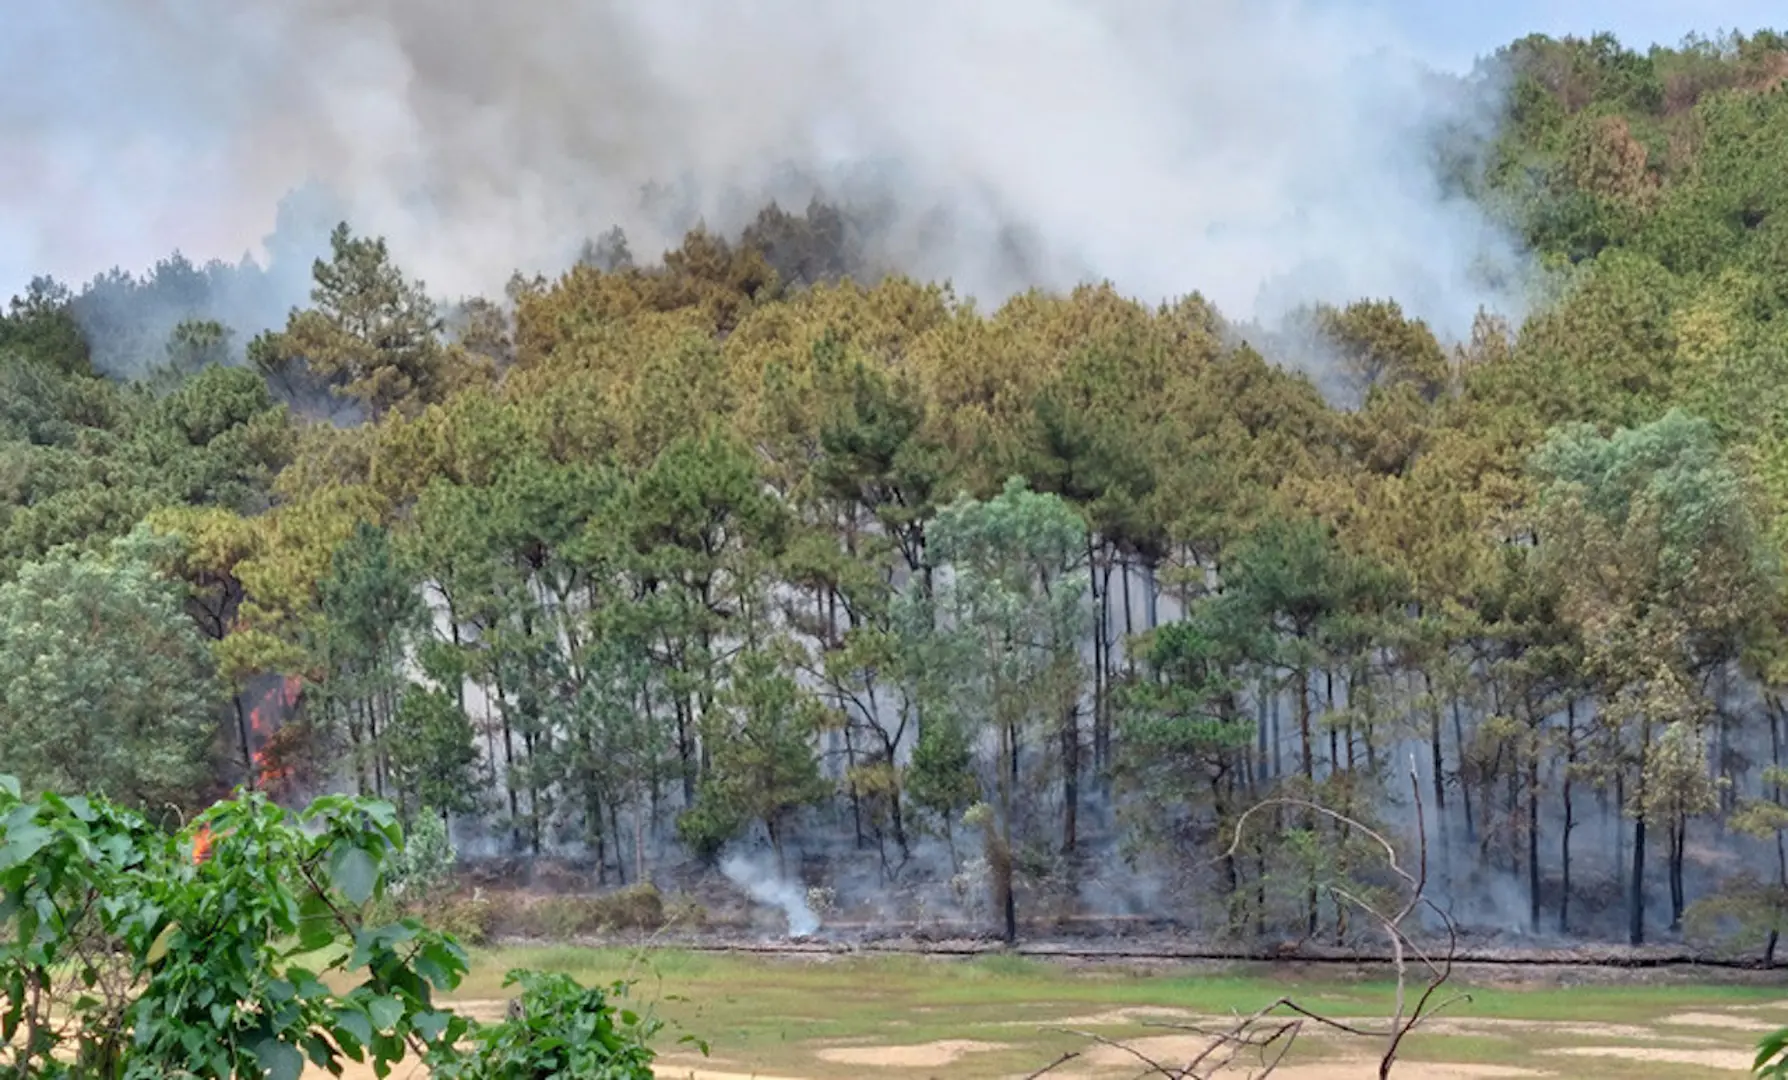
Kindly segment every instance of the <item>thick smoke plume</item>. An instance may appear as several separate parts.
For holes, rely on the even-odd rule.
[[[1370,15],[1294,0],[927,0],[869,5],[821,0],[514,0],[287,0],[273,5],[211,0],[59,0],[10,12],[0,54],[8,79],[0,101],[0,284],[15,290],[34,272],[79,282],[116,264],[139,270],[178,248],[197,261],[256,253],[287,193],[314,185],[332,195],[358,231],[387,235],[399,260],[441,294],[496,293],[513,270],[556,272],[587,239],[618,223],[644,257],[673,245],[695,220],[731,232],[773,197],[798,210],[814,192],[879,214],[872,257],[879,265],[941,279],[989,303],[1032,284],[1056,289],[1103,277],[1148,300],[1201,291],[1234,317],[1269,317],[1295,302],[1393,295],[1441,328],[1463,332],[1479,305],[1520,306],[1503,285],[1521,264],[1479,209],[1447,187],[1433,149],[1435,131],[1482,131],[1494,110],[1494,86],[1431,75]]]

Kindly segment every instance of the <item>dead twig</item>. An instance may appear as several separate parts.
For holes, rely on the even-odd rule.
[[[1372,841],[1383,850],[1389,870],[1399,879],[1407,895],[1400,907],[1387,912],[1346,887],[1329,884],[1327,892],[1340,908],[1353,908],[1378,924],[1389,942],[1395,979],[1394,1006],[1385,1026],[1362,1026],[1331,1018],[1286,996],[1220,1030],[1166,1023],[1147,1025],[1192,1032],[1210,1040],[1184,1067],[1160,1062],[1129,1043],[1092,1032],[1067,1032],[1125,1053],[1146,1067],[1140,1077],[1165,1077],[1171,1080],[1207,1080],[1230,1067],[1244,1052],[1260,1053],[1262,1070],[1250,1074],[1251,1080],[1265,1080],[1279,1068],[1306,1023],[1349,1036],[1383,1042],[1377,1070],[1378,1080],[1388,1080],[1406,1036],[1435,1015],[1470,997],[1462,993],[1436,1000],[1443,987],[1452,979],[1458,948],[1458,928],[1452,917],[1425,894],[1428,881],[1428,835],[1418,767],[1412,754],[1409,776],[1415,812],[1417,858],[1413,868],[1402,862],[1396,845],[1386,836],[1346,814],[1301,797],[1272,797],[1252,806],[1236,820],[1231,843],[1216,861],[1233,858],[1240,849],[1246,829],[1264,809],[1292,806],[1326,818]],[[1446,928],[1447,944],[1444,953],[1432,956],[1404,927],[1409,918],[1421,909],[1436,915]],[[1422,989],[1411,1002],[1409,987],[1412,963],[1424,974]],[[1042,1076],[1076,1055],[1069,1054],[1030,1077]]]

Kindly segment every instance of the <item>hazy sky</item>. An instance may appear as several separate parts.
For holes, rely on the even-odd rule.
[[[1711,33],[1725,28],[1746,31],[1788,28],[1788,10],[1774,0],[1367,0],[1368,6],[1380,9],[1417,44],[1434,50],[1434,58],[1462,68],[1474,57],[1529,33],[1585,36],[1605,29],[1613,32],[1628,46],[1641,49],[1652,43],[1677,44],[1689,32]]]

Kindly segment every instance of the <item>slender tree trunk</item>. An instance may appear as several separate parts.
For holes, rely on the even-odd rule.
[[[1255,764],[1256,782],[1263,785],[1268,779],[1269,758],[1268,707],[1269,692],[1267,679],[1263,678],[1258,683],[1256,691],[1257,755]]]
[[[1540,834],[1539,791],[1539,762],[1540,750],[1537,740],[1529,755],[1526,783],[1528,841],[1527,848],[1527,867],[1530,896],[1530,929],[1537,934],[1540,927],[1542,902],[1539,852]]]
[[[1441,725],[1441,706],[1434,694],[1432,679],[1425,669],[1422,674],[1429,706],[1429,729],[1432,769],[1432,782],[1437,814],[1444,818],[1446,808]]]
[[[1782,763],[1781,713],[1779,701],[1772,693],[1767,700],[1773,765],[1779,778]],[[1783,830],[1777,828],[1775,835],[1778,874],[1777,878],[1778,896],[1788,896],[1788,843],[1785,843]],[[1764,967],[1773,967],[1780,936],[1779,926],[1771,926],[1764,950]],[[1783,790],[1780,783],[1772,784],[1772,799],[1779,807],[1783,801]],[[1778,921],[1782,913],[1778,907]]]
[[[1118,683],[1118,635],[1111,632],[1117,617],[1112,612],[1112,573],[1117,568],[1111,560],[1105,563],[1105,582],[1100,587],[1100,639],[1105,650],[1105,675],[1103,679],[1103,692],[1094,699],[1092,717],[1092,767],[1100,790],[1109,798],[1112,779],[1112,687]],[[1130,644],[1127,637],[1122,647],[1126,663],[1130,662]],[[1130,603],[1130,591],[1125,584],[1125,604]],[[1125,563],[1125,581],[1128,581],[1128,563]]]
[[[1000,727],[1011,765],[1009,776],[1000,786],[998,793],[1000,817],[996,832],[989,826],[991,866],[1004,921],[1004,941],[1008,946],[1015,945],[1017,931],[1012,850],[1012,823],[1017,783],[1017,749],[1015,724],[1008,720]]]
[[[1650,721],[1642,721],[1639,759],[1636,767],[1635,819],[1629,903],[1629,943],[1636,946],[1644,943],[1644,892],[1643,887],[1646,834],[1646,801],[1645,770],[1647,766],[1650,746]]]
[[[1685,903],[1684,866],[1686,843],[1686,816],[1678,814],[1670,829],[1669,866],[1672,912],[1670,928],[1672,932],[1680,931]]]
[[[1145,629],[1155,630],[1159,624],[1159,592],[1155,559],[1152,555],[1143,565],[1144,611]]]
[[[382,767],[383,751],[377,714],[377,698],[370,698],[365,701],[365,713],[367,721],[368,743],[371,756],[371,767],[374,795],[382,800],[385,796],[384,771]]]
[[[1310,797],[1314,797],[1314,770],[1309,675],[1308,669],[1299,663],[1295,681],[1298,698],[1297,706],[1302,754],[1301,766]],[[1313,938],[1318,932],[1318,893],[1313,881],[1306,894],[1306,922],[1308,935]],[[1304,815],[1305,827],[1314,831],[1316,825],[1314,815],[1307,811]]]
[[[1558,914],[1558,927],[1561,934],[1569,933],[1569,907],[1571,892],[1571,839],[1574,821],[1573,786],[1577,751],[1574,701],[1569,701],[1566,708],[1566,760],[1561,786],[1563,809],[1560,844],[1561,866],[1561,889]]]
[[[1280,711],[1281,695],[1276,687],[1268,699],[1269,718],[1272,754],[1271,761],[1271,774],[1274,779],[1284,776],[1283,759],[1283,750],[1280,727]]]
[[[860,850],[866,845],[862,821],[861,799],[856,776],[856,763],[852,724],[847,714],[843,728],[843,735],[846,751],[846,766],[847,788],[855,835],[855,845]]]
[[[241,755],[246,787],[252,792],[258,788],[258,778],[251,739],[251,729],[248,710],[244,708],[243,693],[239,693],[234,696],[233,701],[240,743]]]
[[[646,833],[645,816],[637,805],[634,810],[635,838],[636,882],[643,883],[647,881],[646,856]]]
[[[1062,847],[1065,855],[1072,857],[1076,853],[1079,803],[1080,740],[1078,703],[1072,703],[1064,710],[1061,731],[1061,750],[1063,761],[1063,826]]]
[[[1324,674],[1325,683],[1324,716],[1328,719],[1329,733],[1329,755],[1326,775],[1333,777],[1340,767],[1341,759],[1339,748],[1339,730],[1332,722],[1335,706],[1334,673],[1332,669],[1325,669]]]
[[[1460,786],[1462,806],[1466,831],[1466,844],[1475,843],[1477,833],[1471,796],[1471,784],[1465,779],[1466,745],[1463,731],[1462,710],[1458,697],[1454,696],[1451,702],[1451,715],[1455,739],[1456,758],[1458,762],[1462,780]]]
[[[869,712],[873,719],[873,728],[880,738],[886,760],[893,769],[898,759],[898,751],[904,727],[904,722],[891,734],[880,721],[880,709],[875,681],[872,677],[865,681]],[[904,815],[900,784],[895,783],[890,793],[890,809],[891,823],[903,863],[911,856],[910,847],[904,824]]]
[[[1096,771],[1099,765],[1100,706],[1104,689],[1105,667],[1105,640],[1104,623],[1109,607],[1108,593],[1109,577],[1105,580],[1106,590],[1101,589],[1100,564],[1096,556],[1097,548],[1091,530],[1086,534],[1087,580],[1093,613],[1092,640],[1093,659],[1092,664],[1093,681],[1092,696],[1094,766]]]
[[[363,746],[364,739],[358,706],[354,705],[345,709],[346,722],[357,795],[364,797],[369,794],[369,785],[366,769],[365,754]]]
[[[501,671],[501,664],[492,665],[498,703],[498,713],[501,719],[505,766],[504,781],[511,824],[511,837],[513,849],[519,851],[522,844],[520,828],[519,799],[515,781],[516,759],[511,718],[511,712]]]
[[[1296,709],[1299,727],[1301,754],[1300,766],[1305,779],[1313,788],[1314,770],[1312,724],[1313,719],[1310,698],[1309,671],[1300,665],[1295,672],[1294,687],[1297,697]]]
[[[622,887],[627,884],[626,862],[618,813],[618,808],[620,800],[618,796],[606,800],[609,818],[609,833],[613,838],[617,878]]]
[[[681,784],[685,808],[691,807],[695,804],[696,764],[694,758],[694,748],[691,729],[690,704],[686,696],[677,695],[673,702],[675,714],[676,736]]]
[[[607,838],[603,825],[603,808],[593,790],[587,790],[585,811],[587,839],[595,848],[597,859],[598,885],[606,885],[608,872],[607,855]],[[619,861],[619,852],[617,847],[617,861]]]

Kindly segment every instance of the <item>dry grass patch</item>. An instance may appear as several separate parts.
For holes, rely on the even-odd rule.
[[[894,1068],[937,1068],[949,1065],[968,1054],[1010,1049],[1010,1044],[963,1040],[942,1040],[923,1044],[846,1047],[827,1047],[816,1051],[816,1056],[826,1061],[839,1064]]]
[[[1646,1047],[1601,1046],[1560,1048],[1544,1051],[1549,1054],[1582,1057],[1604,1057],[1649,1064],[1676,1064],[1716,1070],[1726,1070],[1750,1074],[1755,1057],[1753,1053],[1730,1050],[1703,1050],[1669,1047]]]
[[[1762,1033],[1772,1032],[1782,1025],[1767,1021],[1724,1013],[1688,1012],[1663,1017],[1659,1024],[1691,1027],[1712,1028],[1727,1030]]]

